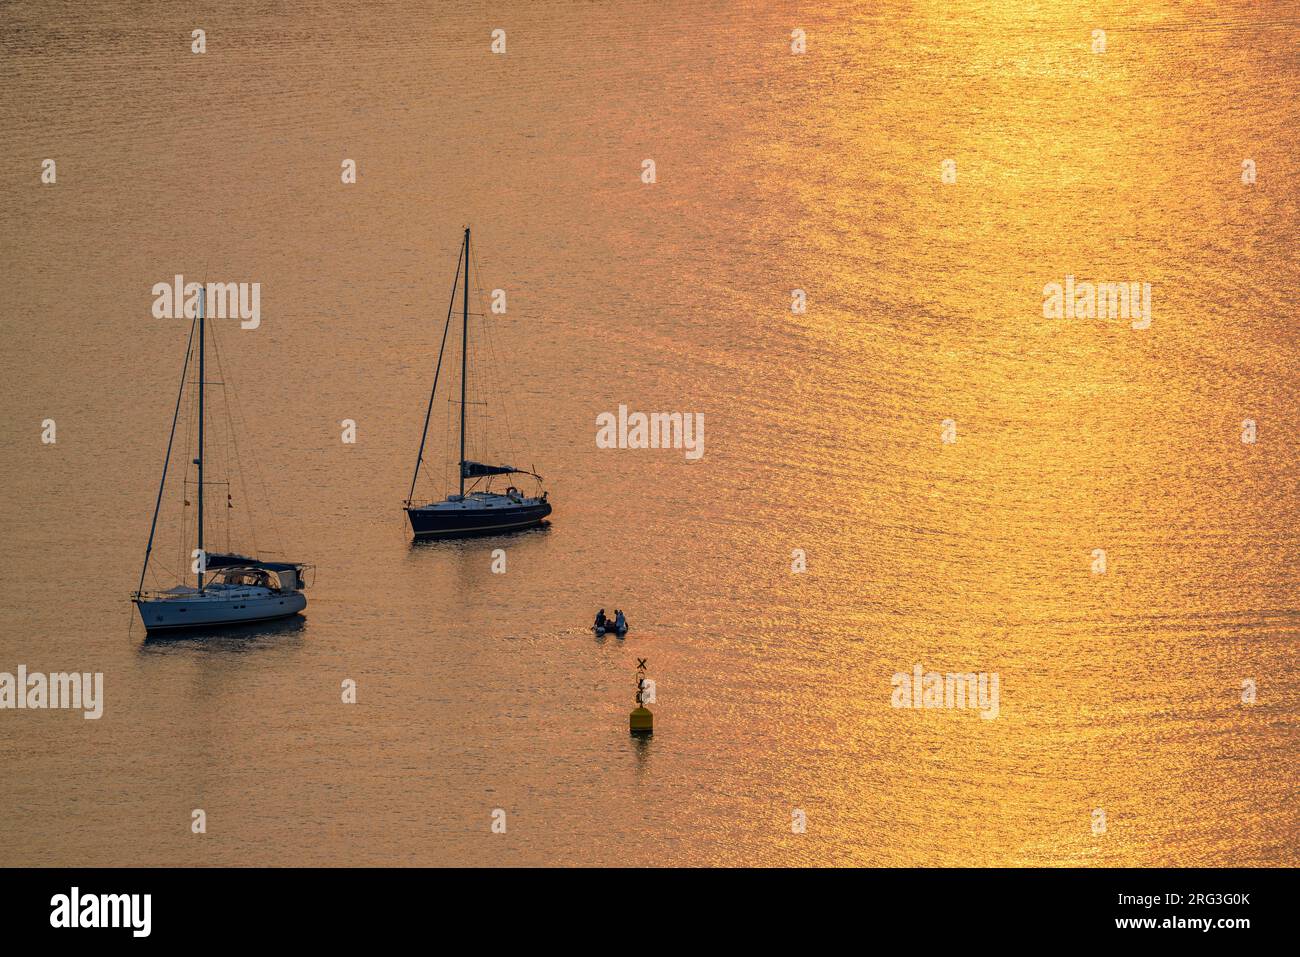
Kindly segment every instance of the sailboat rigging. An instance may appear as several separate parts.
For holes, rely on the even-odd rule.
[[[174,414],[138,587],[131,597],[148,632],[254,622],[290,616],[305,609],[305,574],[312,566],[296,562],[271,561],[234,553],[207,553],[205,542],[205,494],[207,482],[205,477],[206,447],[206,344],[205,289],[200,286],[197,314],[191,326]],[[195,587],[182,583],[169,589],[148,591],[145,587],[189,368],[196,332],[198,340],[198,375],[197,456],[191,463],[197,466],[197,530],[194,557]],[[227,485],[228,509],[231,496]]]
[[[541,477],[534,471],[506,465],[491,465],[467,459],[466,433],[467,385],[469,346],[469,311],[470,229],[466,226],[463,239],[432,387],[430,394],[412,482],[404,507],[416,538],[449,538],[514,531],[539,525],[552,511]],[[458,492],[448,494],[444,500],[417,505],[413,499],[424,458],[430,419],[445,354],[457,290],[463,272],[459,420]],[[526,494],[510,484],[504,492],[492,492],[492,478],[505,475],[529,476],[535,483],[540,494]]]

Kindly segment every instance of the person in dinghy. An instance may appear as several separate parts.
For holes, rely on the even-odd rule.
[[[621,636],[625,634],[628,628],[625,618],[621,610],[616,609],[614,618],[608,618],[603,607],[597,614],[592,630],[599,636],[604,634],[608,631],[613,631],[616,635]]]

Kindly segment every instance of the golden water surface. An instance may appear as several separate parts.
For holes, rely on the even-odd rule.
[[[103,671],[105,715],[0,710],[0,864],[444,864],[1295,865],[1299,613],[1296,343],[1300,17],[1291,2],[512,3],[351,5],[310,1],[282,6],[11,2],[0,5],[0,249],[5,267],[0,385],[0,671]],[[304,619],[198,639],[146,643],[127,598],[139,574],[189,323],[152,317],[152,286],[178,275],[262,284],[260,328],[220,324],[221,374],[234,387],[285,552],[319,567]],[[519,454],[545,476],[556,511],[547,531],[413,548],[402,515],[463,225],[472,224],[483,289],[509,292],[493,341]],[[595,418],[618,408],[705,413],[705,453],[596,448]],[[1043,317],[1043,287],[1066,280],[1150,283],[1151,323]],[[924,670],[999,674],[999,713],[891,707],[893,674]],[[655,737],[639,744],[626,734],[638,657],[656,682]],[[627,610],[627,640],[596,639],[586,627],[598,606]],[[430,442],[444,452],[450,407],[438,399]],[[163,523],[163,565],[183,567],[176,533]],[[43,159],[57,160],[57,183],[41,184]],[[492,549],[506,548],[507,573],[492,573]]]

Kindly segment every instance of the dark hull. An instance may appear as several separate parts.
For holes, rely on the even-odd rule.
[[[504,533],[532,527],[541,523],[552,511],[550,504],[544,502],[536,505],[503,508],[428,510],[408,508],[406,512],[416,538],[453,538]]]

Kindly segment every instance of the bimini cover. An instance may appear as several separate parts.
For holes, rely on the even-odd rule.
[[[461,465],[462,478],[469,478],[494,475],[518,473],[523,471],[510,466],[494,466],[465,460]]]

